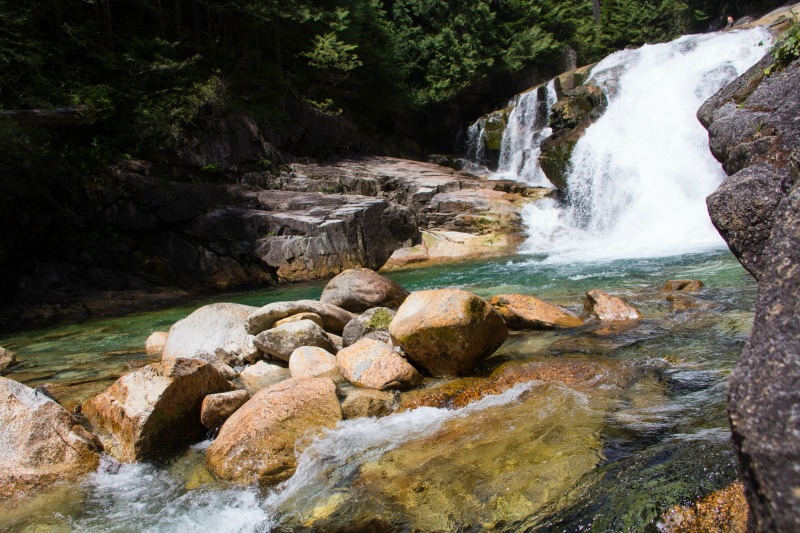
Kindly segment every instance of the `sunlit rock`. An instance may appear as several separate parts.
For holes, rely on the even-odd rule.
[[[275,322],[274,327],[277,327],[287,323],[296,322],[303,320],[310,320],[315,323],[321,327],[325,327],[322,318],[317,313],[307,312],[302,312],[277,321]]]
[[[260,361],[252,365],[245,367],[239,375],[240,380],[248,393],[252,395],[262,389],[279,382],[291,378],[290,370],[284,366],[264,361]]]
[[[377,307],[371,309],[356,317],[346,325],[342,336],[343,342],[343,346],[350,346],[360,339],[372,333],[378,333],[378,335],[373,335],[371,338],[390,342],[390,336],[388,332],[389,325],[396,314],[394,310],[384,307]]]
[[[331,352],[336,350],[333,343],[322,328],[310,320],[303,320],[289,323],[264,331],[256,336],[255,344],[261,351],[278,359],[288,362],[292,353],[296,349],[302,346],[316,346]]]
[[[422,378],[415,368],[393,350],[391,346],[377,340],[364,338],[352,345],[339,351],[336,356],[337,366],[343,377],[357,386],[380,390],[409,388],[420,382]]]
[[[4,348],[0,347],[0,372],[2,372],[8,368],[16,364],[16,358],[14,354],[10,351]]]
[[[250,398],[249,393],[245,390],[235,390],[227,392],[208,395],[203,400],[201,408],[201,422],[207,429],[213,429],[219,426]]]
[[[641,318],[640,312],[620,299],[612,296],[600,290],[591,290],[586,293],[586,298],[584,302],[584,306],[588,314],[602,321],[617,321],[636,320]]]
[[[581,326],[584,320],[568,310],[528,295],[516,294],[494,296],[489,302],[504,319],[509,328],[517,330],[534,329],[569,328]]]
[[[147,356],[162,355],[168,338],[168,332],[153,332],[147,339],[145,343],[145,352]]]
[[[274,302],[256,310],[247,317],[246,324],[247,331],[255,335],[273,327],[277,321],[300,313],[309,312],[319,315],[323,322],[322,327],[331,333],[340,334],[346,325],[355,315],[334,305],[310,300],[299,300],[284,302]]]
[[[342,403],[342,411],[345,419],[351,419],[365,417],[371,417],[378,418],[390,414],[394,409],[397,394],[390,391],[382,391],[371,389],[356,389],[349,394]]]
[[[409,293],[402,286],[370,269],[362,268],[355,268],[346,270],[329,281],[320,297],[320,302],[332,304],[349,311],[359,313],[375,307],[387,307],[395,310],[401,305]]]
[[[341,380],[342,378],[336,365],[336,356],[332,353],[322,348],[309,346],[302,346],[293,351],[289,360],[289,368],[292,378],[298,378],[329,377],[335,380]]]

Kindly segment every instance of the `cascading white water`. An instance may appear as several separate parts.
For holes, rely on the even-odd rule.
[[[602,87],[610,101],[603,116],[587,130],[575,147],[571,160],[566,207],[553,200],[546,200],[526,207],[522,214],[530,232],[524,251],[548,254],[548,261],[560,262],[670,256],[722,247],[724,243],[711,223],[706,210],[705,199],[726,176],[709,151],[707,132],[694,116],[700,105],[718,90],[758,61],[767,50],[770,39],[768,32],[759,29],[682,37],[676,41],[618,52],[606,58],[593,69],[590,81]]]
[[[538,163],[541,143],[553,133],[548,126],[549,109],[556,100],[554,83],[552,79],[547,85],[517,96],[513,102],[513,108],[508,118],[502,141],[498,169],[491,179],[508,179],[522,181],[534,186],[553,187],[542,171]]]

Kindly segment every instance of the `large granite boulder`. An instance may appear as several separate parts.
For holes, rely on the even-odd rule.
[[[279,321],[285,318],[304,313],[313,313],[322,318],[322,326],[326,331],[337,334],[341,334],[345,326],[355,315],[337,306],[312,300],[299,300],[297,301],[275,302],[266,305],[256,310],[247,317],[246,324],[247,331],[255,335],[271,328]]]
[[[292,353],[298,348],[304,346],[316,346],[331,352],[335,351],[334,345],[324,330],[317,324],[309,320],[302,320],[295,322],[287,323],[277,327],[266,330],[256,336],[255,341],[256,346],[265,353],[275,358],[289,362]]]
[[[439,289],[413,292],[399,309],[389,328],[393,341],[405,351],[411,361],[434,376],[464,375],[472,370],[478,362],[490,356],[505,340],[508,334],[507,326],[501,316],[485,301],[476,295],[459,289]]]
[[[419,383],[422,378],[415,368],[393,350],[388,344],[372,339],[364,338],[352,345],[339,351],[336,356],[337,367],[344,378],[351,383],[360,387],[382,390],[409,388]]]
[[[387,307],[393,309],[397,309],[409,294],[402,286],[370,269],[362,268],[355,268],[346,270],[329,281],[320,297],[320,302],[332,304],[355,313],[360,313],[375,307]]]
[[[224,423],[216,439],[206,451],[206,464],[209,470],[219,478],[244,484],[258,483],[264,486],[274,485],[292,476],[297,465],[297,457],[306,443],[302,438],[312,436],[322,429],[333,427],[343,418],[334,382],[326,378],[307,379],[291,379],[261,390]]]
[[[226,303],[216,303],[201,307],[185,318],[177,322],[171,327],[162,354],[162,359],[187,358],[198,358],[212,363],[216,360],[232,366],[240,365],[245,361],[254,361],[260,356],[251,336],[245,329],[246,320],[257,308],[240,304]]]
[[[569,328],[581,326],[584,322],[580,317],[568,310],[529,295],[513,294],[494,296],[489,302],[504,319],[509,328],[517,330],[536,329]]]
[[[749,272],[759,280],[766,260],[765,253],[779,204],[793,187],[800,174],[800,123],[794,118],[800,115],[800,61],[795,61],[785,69],[765,77],[765,70],[773,66],[774,58],[769,54],[739,78],[724,88],[704,103],[698,111],[698,118],[709,131],[711,150],[730,177],[706,200],[712,221],[728,244],[731,250]]]
[[[210,364],[200,359],[185,359],[179,358],[148,365],[117,380],[112,386],[83,404],[83,412],[102,441],[107,453],[124,462],[131,462],[161,458],[170,455],[184,446],[202,440],[206,432],[201,422],[201,408],[203,400],[208,395],[233,390],[233,386]]]
[[[711,150],[730,176],[707,201],[712,220],[742,265],[759,280],[756,314],[751,337],[730,378],[728,388],[728,405],[734,444],[742,469],[745,491],[758,531],[796,531],[800,529],[800,473],[796,467],[800,462],[800,419],[796,413],[800,400],[800,332],[797,320],[800,309],[800,208],[800,120],[800,59],[782,69],[775,66],[772,54],[767,54],[762,61],[706,102],[699,110],[698,117],[709,131]]]
[[[384,307],[377,307],[367,311],[350,321],[346,326],[342,334],[342,342],[344,347],[350,346],[365,336],[369,336],[385,342],[390,342],[390,337],[388,332],[388,328],[396,313],[394,310]]]
[[[103,445],[81,426],[63,407],[42,393],[10,379],[0,378],[0,498],[10,497],[33,489],[46,487],[58,481],[72,480],[97,468]]]

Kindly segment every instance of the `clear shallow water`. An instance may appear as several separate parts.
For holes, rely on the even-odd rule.
[[[522,377],[518,386],[458,409],[427,407],[377,420],[352,420],[329,432],[301,457],[298,474],[273,492],[229,486],[214,481],[203,467],[203,446],[188,450],[185,455],[162,464],[120,465],[109,459],[79,486],[69,486],[31,501],[20,501],[0,519],[0,529],[19,531],[49,527],[53,531],[204,531],[341,530],[357,526],[378,531],[474,528],[488,530],[644,530],[666,508],[727,485],[736,475],[724,408],[725,382],[750,331],[756,284],[728,252],[711,252],[670,258],[553,265],[536,256],[522,256],[389,274],[410,290],[449,286],[466,288],[486,297],[499,293],[528,292],[579,311],[584,292],[595,287],[617,294],[639,307],[645,317],[636,327],[611,329],[588,326],[577,331],[514,334],[478,373],[487,376],[503,364],[542,364],[544,382]],[[62,402],[74,404],[97,392],[130,368],[128,361],[142,361],[144,341],[151,331],[162,330],[206,301],[189,306],[25,332],[0,339],[0,344],[15,350],[24,364],[8,377],[34,385],[49,381]],[[224,300],[260,305],[272,301],[319,296],[322,283],[270,291],[230,294]],[[701,278],[707,286],[682,309],[675,309],[659,289],[667,279]],[[576,372],[589,367],[590,378],[546,382],[562,366]]]

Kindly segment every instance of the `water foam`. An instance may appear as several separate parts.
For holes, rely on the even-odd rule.
[[[711,223],[706,210],[705,199],[725,178],[724,171],[710,153],[706,131],[696,118],[696,111],[706,99],[758,61],[765,52],[770,36],[764,29],[681,37],[673,42],[617,52],[605,59],[593,69],[590,81],[600,86],[609,98],[609,106],[603,116],[586,131],[575,147],[571,160],[566,207],[551,199],[527,206],[522,213],[530,234],[523,251],[548,255],[548,262],[588,261],[671,256],[723,247],[724,243]]]

